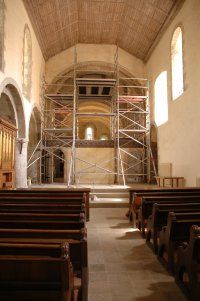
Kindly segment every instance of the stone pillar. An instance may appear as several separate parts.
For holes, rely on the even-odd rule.
[[[64,183],[68,184],[69,171],[70,163],[70,156],[71,150],[66,148],[67,149],[62,149],[62,150],[64,154],[65,163],[64,166]]]
[[[16,159],[15,163],[16,179],[16,188],[27,188],[27,150],[28,142],[26,139],[18,138],[16,142]]]

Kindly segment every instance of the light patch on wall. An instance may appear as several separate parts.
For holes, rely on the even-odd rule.
[[[171,45],[171,54],[172,74],[172,92],[173,100],[177,99],[183,92],[183,58],[182,39],[182,31],[180,27],[177,27],[175,31],[174,32]]]
[[[155,82],[154,88],[154,92],[155,112],[155,121],[157,126],[159,126],[163,124],[168,121],[168,102],[167,83],[167,72],[165,71],[163,71],[157,78]]]

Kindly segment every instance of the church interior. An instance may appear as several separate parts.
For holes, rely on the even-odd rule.
[[[199,94],[200,62],[198,58],[200,49],[200,0],[0,0],[0,301],[169,301],[200,301],[200,169],[200,143],[197,139],[200,134],[200,111]]]

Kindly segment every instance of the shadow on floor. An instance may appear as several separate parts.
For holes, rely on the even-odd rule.
[[[152,291],[152,293],[142,296],[133,298],[133,301],[178,301],[184,301],[188,300],[186,298],[174,284],[175,283],[165,282],[158,282],[156,283],[151,283],[148,287],[147,289],[151,291]]]
[[[127,222],[125,223],[118,223],[118,224],[114,226],[110,226],[111,229],[117,229],[124,228],[128,228],[132,225],[131,224]]]
[[[140,238],[139,234],[137,230],[135,231],[131,231],[131,228],[130,231],[126,232],[125,231],[125,235],[118,237],[115,238],[118,240],[125,240],[136,239],[140,239]],[[143,245],[142,245],[143,247],[145,246]]]

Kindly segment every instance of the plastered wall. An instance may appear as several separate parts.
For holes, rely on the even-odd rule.
[[[150,80],[151,93],[150,94],[151,100],[152,120],[154,119],[153,110],[153,103],[154,93],[153,88],[156,78],[161,72],[166,70],[168,74],[168,98],[169,118],[168,122],[158,127],[158,160],[159,164],[164,163],[172,163],[172,172],[173,176],[184,176],[186,180],[186,185],[191,186],[196,186],[196,178],[200,177],[200,87],[199,83],[200,75],[200,37],[199,33],[200,25],[200,0],[186,0],[184,5],[167,30],[148,61],[146,65],[148,77]],[[183,29],[184,73],[185,89],[184,93],[175,101],[172,100],[171,85],[171,69],[170,46],[171,41],[174,30],[180,24]]]
[[[44,70],[44,60],[38,43],[29,19],[23,4],[22,0],[5,0],[5,12],[4,35],[4,70],[0,72],[0,87],[6,78],[12,79],[21,94],[22,94],[22,81],[23,59],[23,47],[24,27],[26,23],[29,28],[31,33],[32,45],[32,80],[31,95],[30,99],[27,99],[22,95],[22,100],[25,113],[26,127],[27,139],[28,137],[28,133],[29,121],[32,107],[39,104],[40,93],[41,77]]]
[[[77,58],[77,62],[80,63],[85,62],[103,62],[113,64],[114,62],[114,58],[116,51],[116,45],[90,44],[76,44]],[[69,68],[74,65],[74,47],[72,47],[51,58],[46,62],[46,81],[51,82],[55,76],[63,72]],[[119,64],[128,71],[135,77],[145,77],[146,73],[144,63],[140,60],[123,50],[119,48]]]

